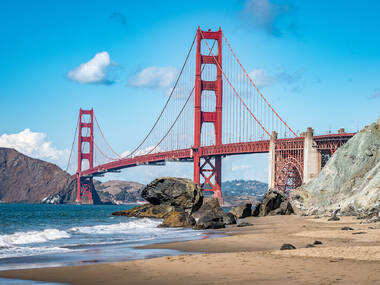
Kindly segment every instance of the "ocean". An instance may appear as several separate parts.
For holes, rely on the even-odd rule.
[[[112,212],[128,209],[135,206],[75,205],[23,204],[0,204],[0,270],[60,266],[64,266],[148,258],[167,255],[176,255],[181,253],[174,250],[167,250],[135,249],[139,246],[156,243],[179,241],[207,238],[209,234],[191,229],[173,228],[161,228],[157,227],[162,220],[144,218],[142,219],[112,216]]]

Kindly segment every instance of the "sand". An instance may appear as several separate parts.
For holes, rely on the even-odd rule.
[[[257,218],[252,217],[245,219],[255,225],[251,227],[231,228],[219,232],[229,236],[218,238],[147,246],[143,248],[162,248],[175,249],[187,252],[203,252],[203,254],[188,254],[172,257],[164,257],[124,262],[66,267],[5,271],[0,272],[0,277],[56,282],[71,284],[380,284],[380,229],[369,229],[373,225],[363,224],[351,217],[344,217],[339,222],[328,222],[326,218],[318,219],[293,215]],[[296,246],[295,250],[279,251],[280,246],[284,243],[290,243]],[[317,239],[323,243],[312,248],[305,248],[306,244],[313,243]],[[342,226],[352,226],[353,231],[341,231]],[[360,234],[352,234],[356,232],[365,232]]]

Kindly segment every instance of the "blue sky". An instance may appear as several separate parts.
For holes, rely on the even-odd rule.
[[[167,83],[161,73],[180,68],[198,25],[203,29],[216,29],[221,26],[245,68],[256,75],[255,81],[261,83],[263,93],[293,129],[301,131],[312,125],[318,134],[344,127],[348,130],[355,131],[376,120],[380,113],[380,48],[379,19],[380,1],[277,1],[271,0],[189,1],[0,1],[0,103],[0,145],[16,148],[32,156],[50,160],[63,166],[72,142],[78,109],[93,107],[109,142],[120,152],[132,149],[150,127],[165,101],[162,89]],[[251,155],[224,159],[223,179],[240,178],[266,180],[266,155]],[[191,176],[191,164],[187,165],[125,170],[119,177],[145,182],[157,175],[178,175]],[[77,68],[103,52],[96,60],[98,73],[87,75]],[[142,70],[154,67],[151,81],[136,82]]]

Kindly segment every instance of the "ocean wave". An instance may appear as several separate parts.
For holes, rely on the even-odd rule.
[[[116,224],[98,225],[94,226],[72,227],[67,231],[75,233],[94,234],[122,234],[126,233],[131,230],[135,233],[140,230],[144,232],[149,230],[153,230],[158,229],[157,227],[161,222],[161,220],[157,220],[145,218],[141,219],[134,219],[129,221]]]
[[[71,251],[74,251],[71,249],[59,247],[51,247],[45,246],[43,247],[14,247],[3,249],[0,252],[0,259],[5,258],[19,257],[28,256],[32,256],[46,254],[50,254],[63,253]]]
[[[11,247],[15,245],[31,244],[36,243],[42,243],[54,240],[65,238],[69,238],[71,235],[67,232],[62,230],[54,229],[46,229],[42,231],[17,232],[13,234],[0,235],[0,247]]]

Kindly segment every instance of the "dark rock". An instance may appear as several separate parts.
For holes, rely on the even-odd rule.
[[[240,223],[236,226],[239,227],[253,226],[253,224],[248,222],[247,222],[244,222]]]
[[[196,219],[198,219],[203,216],[207,214],[213,214],[223,216],[224,213],[221,207],[217,198],[204,198],[204,200],[200,208],[196,211],[192,213],[192,216]]]
[[[366,234],[366,232],[361,231],[359,232],[354,232],[351,234],[355,235],[362,234]]]
[[[180,212],[175,211],[165,214],[163,222],[158,226],[161,227],[191,227],[195,225],[195,219],[186,213],[184,212]]]
[[[275,189],[269,189],[262,199],[261,203],[257,204],[253,211],[252,216],[257,216],[278,215],[289,215],[295,213],[289,200],[283,192]]]
[[[112,215],[119,216],[135,217],[142,218],[157,218],[161,219],[165,217],[167,214],[176,210],[175,207],[166,205],[159,205],[143,204],[145,205],[138,206],[128,210],[120,211],[112,213]]]
[[[292,250],[297,248],[293,245],[291,244],[283,244],[280,249],[281,250]]]
[[[338,221],[341,219],[335,215],[334,215],[327,220],[329,221]]]
[[[233,214],[237,219],[240,219],[251,216],[251,211],[252,204],[248,203],[243,205],[232,207],[231,210],[229,212]]]
[[[189,214],[196,211],[201,207],[203,199],[203,195],[199,186],[191,180],[183,178],[162,177],[156,179],[149,184],[142,190],[141,194],[143,198],[149,202],[154,205],[164,205],[173,206],[182,209]]]
[[[214,198],[207,198],[197,212],[196,210],[192,215],[196,220],[196,225],[193,227],[196,229],[210,229],[225,228],[225,223],[223,217],[224,213],[221,207],[220,207],[218,199]]]
[[[223,213],[223,220],[226,225],[236,224],[236,217],[231,213]]]
[[[308,244],[304,247],[308,248],[312,248],[316,246],[312,244]]]
[[[345,231],[355,230],[353,228],[346,226],[344,227],[342,227],[341,230],[347,230]]]
[[[321,241],[317,240],[315,240],[313,244],[314,245],[319,245],[323,244]]]

